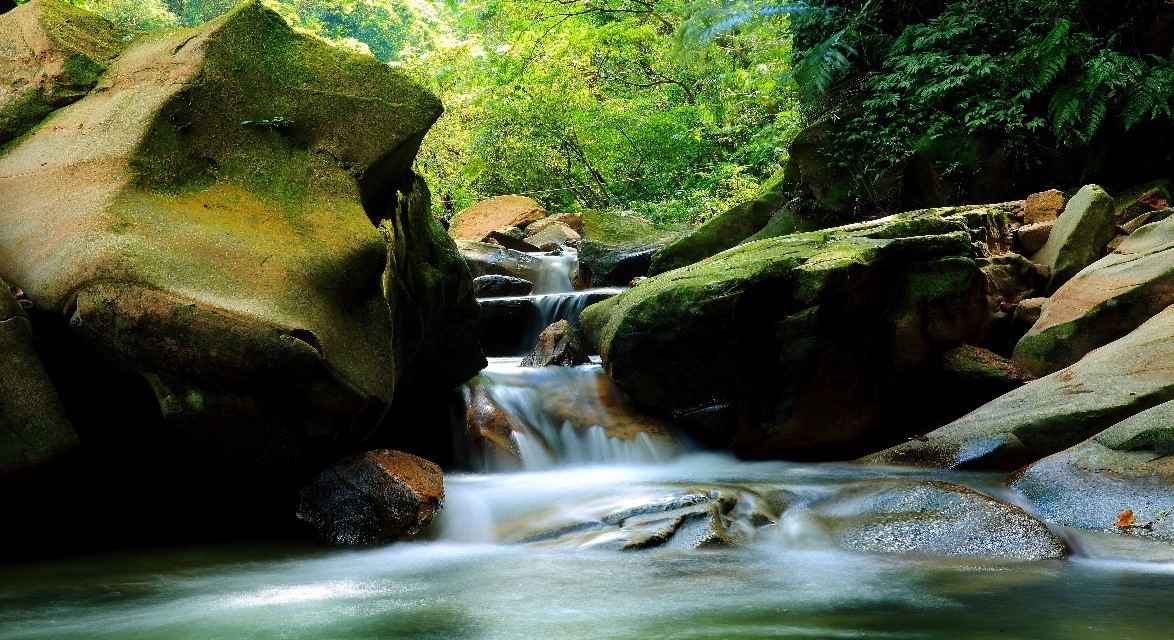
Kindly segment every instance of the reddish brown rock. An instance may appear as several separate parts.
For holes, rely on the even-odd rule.
[[[1017,233],[1021,247],[1026,255],[1032,255],[1039,251],[1046,243],[1055,225],[1055,221],[1049,221],[1025,225],[1018,228]]]
[[[525,367],[548,366],[571,366],[591,363],[587,350],[575,334],[571,324],[566,320],[561,320],[550,325],[541,332],[534,350],[522,360],[521,365]]]
[[[1026,200],[1024,211],[1024,223],[1032,224],[1055,221],[1063,211],[1069,198],[1062,192],[1056,189],[1030,195]]]
[[[523,227],[546,217],[547,213],[538,202],[523,196],[507,195],[488,199],[458,213],[450,220],[449,235],[456,239],[472,241],[480,241],[493,231],[506,227]]]
[[[364,545],[383,544],[413,537],[431,522],[444,500],[443,473],[437,465],[416,456],[392,450],[376,450],[350,457],[331,466],[311,482],[302,492],[297,517],[311,525],[323,541],[338,545]]]

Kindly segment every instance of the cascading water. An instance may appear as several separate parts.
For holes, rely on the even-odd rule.
[[[495,358],[487,369],[462,388],[466,409],[458,440],[463,445],[456,455],[472,469],[488,471],[549,469],[554,466],[584,464],[629,464],[662,462],[672,457],[680,448],[665,424],[636,412],[597,364],[568,367],[520,367],[516,359]]]
[[[484,315],[501,319],[493,329],[510,334],[511,338],[503,341],[493,338],[482,340],[490,356],[523,356],[532,349],[541,331],[550,325],[561,320],[567,320],[577,329],[579,313],[588,306],[622,292],[619,288],[592,288],[577,290],[574,285],[579,281],[580,270],[577,252],[571,248],[565,248],[557,253],[536,253],[526,254],[531,260],[524,271],[517,274],[531,280],[533,287],[531,295],[486,298],[480,299]]]
[[[1165,639],[1174,625],[1174,546],[1119,532],[1060,532],[1073,552],[1071,558],[1027,561],[861,551],[844,540],[890,550],[897,540],[934,541],[981,508],[926,522],[915,510],[877,516],[868,509],[901,509],[917,492],[878,496],[870,487],[913,485],[949,501],[940,488],[955,482],[1012,503],[1018,498],[997,476],[855,465],[741,461],[718,453],[679,453],[665,425],[634,410],[598,366],[525,368],[514,358],[498,358],[465,388],[468,471],[445,475],[446,504],[422,541],[377,549],[335,551],[288,546],[200,547],[0,567],[0,640],[291,639],[396,640],[401,638],[607,640],[821,638],[1084,640],[1111,638]],[[996,536],[987,528],[963,529],[959,542],[985,549]],[[865,513],[858,538],[844,538],[842,529],[853,513]],[[1009,506],[1002,513],[1021,521],[1027,514]],[[982,506],[969,489],[959,498]]]

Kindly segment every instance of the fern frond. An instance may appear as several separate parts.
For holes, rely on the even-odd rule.
[[[1048,35],[1036,48],[1036,72],[1030,83],[1033,88],[1038,91],[1042,90],[1056,80],[1063,72],[1067,65],[1071,49],[1064,45],[1073,24],[1067,20],[1061,20]]]

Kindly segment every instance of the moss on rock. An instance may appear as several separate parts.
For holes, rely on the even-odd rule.
[[[109,65],[126,47],[130,33],[95,14],[56,0],[35,0],[0,16],[0,87],[0,147],[32,129],[54,110],[77,101],[91,90]]]
[[[770,455],[854,444],[878,435],[887,416],[909,398],[890,392],[935,367],[939,353],[965,339],[980,342],[989,336],[993,313],[980,260],[986,250],[974,240],[990,226],[1008,225],[1006,212],[983,208],[977,231],[955,210],[918,211],[859,224],[747,243],[694,264],[650,278],[624,294],[587,308],[581,316],[585,332],[601,354],[609,374],[637,401],[673,414],[703,439],[726,445],[734,442],[751,455]]]

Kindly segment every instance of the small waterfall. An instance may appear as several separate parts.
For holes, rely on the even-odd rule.
[[[579,315],[585,307],[623,292],[617,288],[575,290],[579,277],[578,253],[573,249],[565,248],[560,253],[530,253],[526,255],[530,260],[525,271],[515,274],[532,281],[533,291],[531,295],[484,298],[479,300],[482,309],[481,344],[489,356],[526,355],[532,350],[541,332],[550,325],[561,320],[567,320],[577,329],[579,325]]]
[[[463,387],[466,411],[458,442],[463,443],[457,457],[470,467],[480,471],[539,470],[568,465],[653,463],[664,461],[674,456],[680,448],[665,424],[638,413],[604,373],[601,366],[522,368],[512,358],[507,362],[497,359],[480,375]]]
[[[574,249],[565,248],[559,253],[536,253],[528,254],[536,259],[533,291],[534,295],[574,292],[573,282],[578,278],[579,265],[577,253]]]

